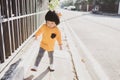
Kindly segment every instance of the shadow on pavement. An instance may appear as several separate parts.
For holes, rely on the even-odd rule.
[[[32,80],[34,76],[32,75],[31,75],[25,79],[23,80]]]
[[[42,80],[46,75],[49,71],[48,67],[44,72],[43,72],[36,78],[33,80]]]

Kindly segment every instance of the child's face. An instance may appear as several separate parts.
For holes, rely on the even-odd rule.
[[[47,26],[51,28],[54,28],[56,26],[55,22],[51,21],[46,21]]]

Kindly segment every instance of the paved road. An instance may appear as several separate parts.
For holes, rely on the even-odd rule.
[[[120,17],[108,16],[98,15],[94,15],[89,13],[81,12],[62,11],[63,13],[63,17],[65,18],[61,19],[67,22],[65,23],[73,29],[73,30],[82,41],[88,49],[92,54],[94,57],[100,64],[103,68],[106,73],[110,78],[112,80],[120,80]]]

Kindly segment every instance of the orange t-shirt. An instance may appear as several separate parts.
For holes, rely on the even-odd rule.
[[[62,44],[61,35],[60,31],[57,26],[53,28],[49,28],[46,24],[43,24],[40,29],[36,32],[35,36],[40,36],[38,35],[42,34],[42,39],[40,44],[40,48],[41,47],[46,50],[49,51],[53,51],[54,49],[55,42],[57,39],[58,44],[61,45]],[[56,37],[53,39],[52,40],[51,35],[52,33],[56,34]]]

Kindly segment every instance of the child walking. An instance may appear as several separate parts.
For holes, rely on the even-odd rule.
[[[45,51],[49,52],[48,53],[49,58],[50,62],[50,66],[49,67],[50,71],[54,71],[54,65],[53,64],[54,60],[53,56],[54,50],[55,41],[57,40],[58,44],[59,44],[60,50],[62,50],[62,46],[61,35],[60,31],[57,26],[60,22],[58,15],[54,12],[56,11],[48,11],[46,15],[45,16],[46,23],[42,25],[40,29],[36,32],[35,37],[36,40],[37,38],[41,33],[42,35],[42,39],[40,45],[40,47],[37,58],[36,59],[34,66],[31,70],[33,71],[37,71],[37,68],[43,56]]]

